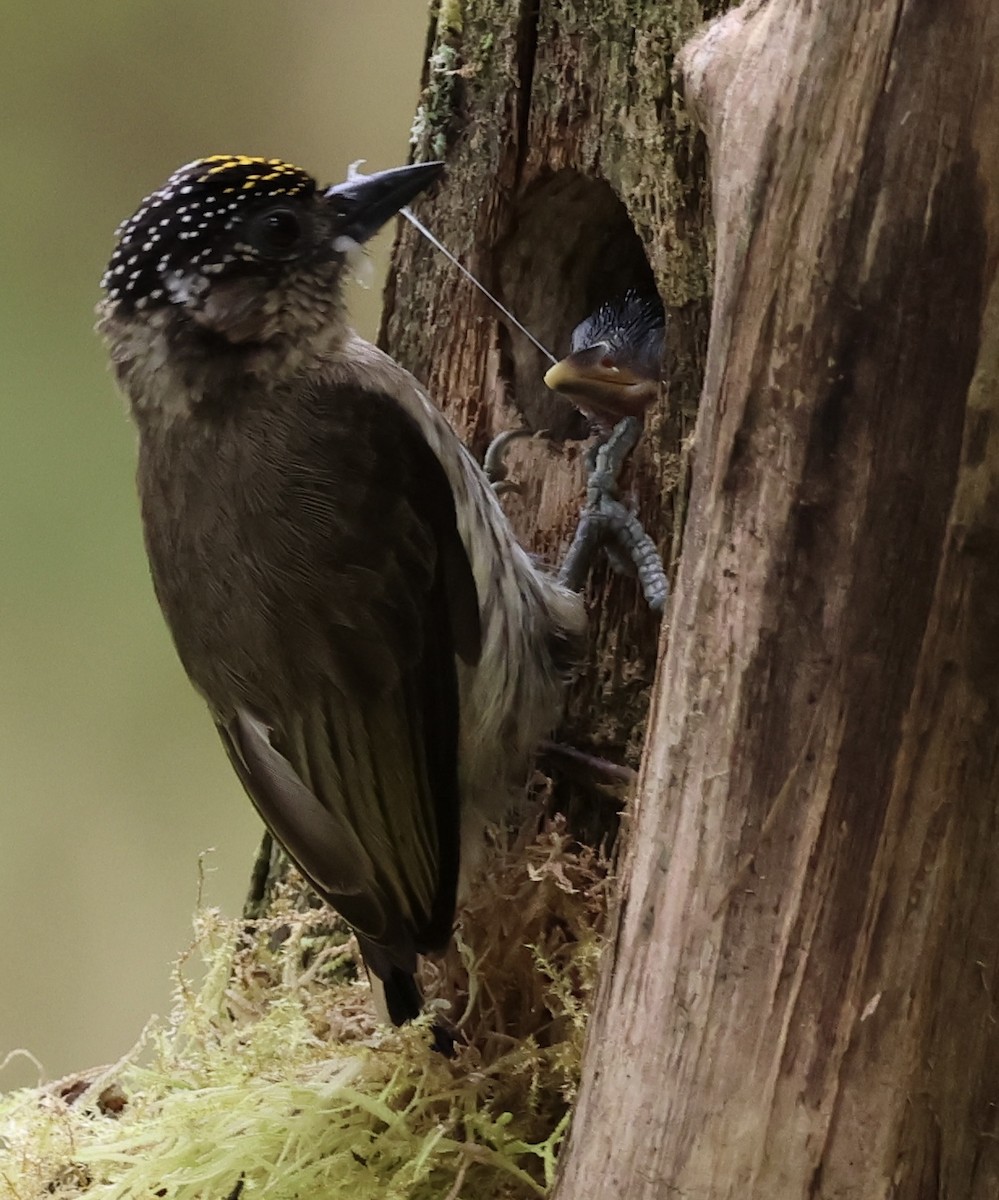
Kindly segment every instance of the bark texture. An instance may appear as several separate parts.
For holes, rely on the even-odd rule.
[[[567,352],[572,328],[602,302],[619,297],[628,287],[658,288],[672,315],[670,375],[663,402],[647,420],[647,434],[634,459],[626,492],[669,560],[672,535],[682,519],[683,439],[690,432],[703,372],[709,302],[704,142],[682,113],[670,78],[675,52],[706,12],[701,3],[646,0],[519,0],[441,0],[432,25],[422,99],[415,126],[418,157],[446,157],[449,175],[437,198],[419,209],[432,228],[557,357]],[[542,386],[547,360],[410,228],[404,227],[395,251],[381,338],[391,353],[424,380],[461,435],[480,454],[496,432],[525,425],[545,436],[515,445],[509,460],[524,491],[503,501],[524,543],[554,565],[567,548],[583,497],[582,449],[585,426],[574,409]],[[638,766],[660,629],[632,579],[618,579],[603,568],[590,586],[591,644],[563,738],[576,747]]]
[[[999,1039],[997,1035],[999,727],[999,10],[992,0],[844,0],[836,6],[776,0],[744,5],[703,31],[682,56],[687,92],[708,133],[717,234],[717,280],[684,551],[623,875],[623,898],[585,1061],[583,1086],[556,1196],[561,1200],[617,1198],[992,1200],[999,1194]]]

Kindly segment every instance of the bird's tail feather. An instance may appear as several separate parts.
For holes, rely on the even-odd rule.
[[[370,971],[369,975],[374,1003],[380,1020],[398,1026],[418,1017],[422,1010],[422,996],[413,976],[393,966],[384,980]]]
[[[397,968],[392,968],[389,979],[382,980],[369,969],[368,973],[374,1005],[380,1021],[384,1023],[399,1026],[419,1016],[422,1010],[422,996],[413,976]],[[454,1056],[456,1044],[463,1039],[460,1032],[439,1017],[433,1022],[431,1048],[449,1059]]]

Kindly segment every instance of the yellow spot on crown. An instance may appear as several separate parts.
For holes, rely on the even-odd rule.
[[[257,172],[249,176],[247,181],[243,186],[244,190],[253,186],[258,182],[272,180],[285,175],[299,180],[305,173],[301,169],[280,159],[272,159],[243,155],[219,154],[205,157],[201,163],[208,169],[199,177],[198,182],[206,182],[211,176],[224,173],[239,168],[254,167],[269,168],[268,172]]]

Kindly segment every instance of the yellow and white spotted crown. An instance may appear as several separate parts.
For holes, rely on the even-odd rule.
[[[146,197],[136,212],[117,228],[118,243],[101,282],[108,299],[126,308],[141,308],[167,298],[169,278],[195,271],[204,274],[219,270],[239,256],[252,257],[252,249],[242,246],[238,253],[225,235],[238,226],[251,208],[283,198],[308,201],[316,194],[316,180],[302,169],[278,159],[222,154],[196,160],[176,170],[163,186]]]

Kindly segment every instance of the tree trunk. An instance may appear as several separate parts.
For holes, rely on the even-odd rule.
[[[993,868],[999,777],[999,343],[999,13],[992,0],[844,0],[837,7],[773,0],[748,4],[709,27],[685,53],[685,83],[710,138],[718,251],[717,280],[685,547],[622,881],[622,903],[591,1034],[582,1092],[557,1194],[563,1200],[657,1197],[989,1197],[999,1195],[999,1050],[995,1022],[999,873]],[[432,41],[423,119],[424,149],[448,153],[452,180],[434,220],[462,255],[558,353],[575,321],[606,294],[651,272],[674,313],[668,416],[654,422],[635,476],[644,519],[661,534],[672,525],[678,426],[693,404],[707,287],[697,140],[679,114],[668,74],[676,41],[701,14],[696,4],[510,4],[442,5]],[[537,384],[543,364],[408,233],[397,252],[396,294],[384,332],[475,443],[520,417],[563,437],[572,427]],[[636,744],[653,631],[631,587],[594,588],[594,644],[573,725],[597,743]],[[579,477],[532,445],[522,472],[528,491],[513,515],[543,553],[557,554],[577,504]]]
[[[692,0],[609,0],[601,4],[498,0],[441,1],[433,24],[417,128],[417,157],[446,157],[448,177],[433,205],[420,209],[434,231],[557,357],[567,352],[572,327],[604,301],[616,299],[628,288],[659,289],[673,317],[666,403],[650,416],[631,469],[627,495],[667,556],[682,517],[683,436],[690,432],[703,372],[710,285],[703,212],[706,206],[704,143],[681,112],[670,77],[675,52],[706,11]],[[525,425],[544,437],[514,444],[510,460],[522,494],[504,496],[504,504],[523,542],[553,565],[568,547],[583,498],[583,420],[567,402],[547,391],[541,380],[549,364],[522,334],[506,326],[486,300],[411,228],[404,227],[394,255],[381,338],[392,354],[421,378],[469,445],[480,454],[496,432]],[[602,567],[590,586],[591,637],[562,738],[577,748],[638,766],[655,666],[660,622],[647,608],[634,579],[620,578]]]
[[[718,251],[717,278],[688,527],[622,884],[623,898],[590,1037],[581,1095],[557,1193],[561,1200],[655,1197],[993,1199],[999,1194],[999,1041],[996,1024],[999,876],[995,866],[999,774],[999,11],[992,0],[943,3],[846,0],[834,6],[774,0],[730,12],[698,37],[682,57],[687,89],[709,135]]]

